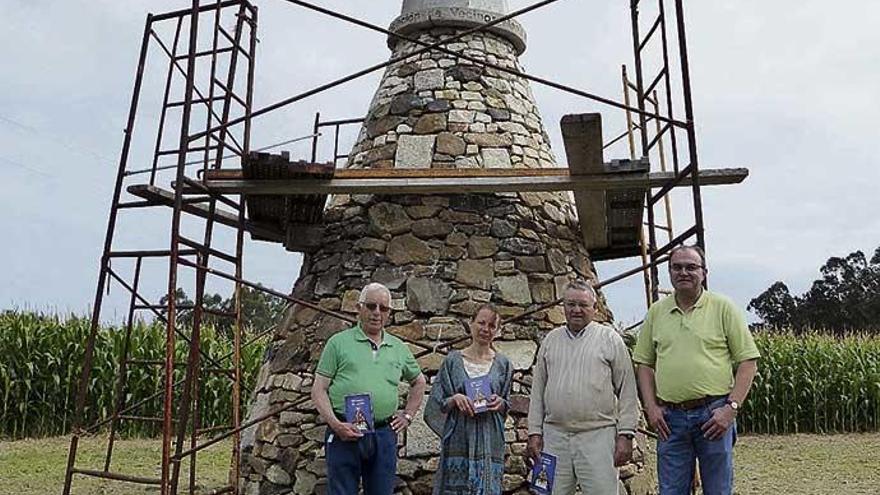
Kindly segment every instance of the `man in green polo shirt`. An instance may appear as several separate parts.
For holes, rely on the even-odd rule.
[[[731,495],[733,488],[733,447],[736,437],[735,417],[747,395],[757,370],[758,351],[740,310],[727,298],[702,288],[706,273],[705,258],[701,249],[695,246],[682,246],[671,250],[669,268],[674,294],[652,305],[644,321],[632,359],[639,364],[637,378],[648,422],[658,435],[658,475],[661,495],[689,495],[698,458],[704,495]]]
[[[383,331],[390,315],[391,293],[384,285],[372,283],[363,288],[358,299],[358,324],[331,337],[326,343],[317,367],[311,396],[317,410],[328,426],[325,438],[325,454],[327,467],[328,495],[355,495],[362,480],[364,495],[390,495],[393,491],[396,474],[397,454],[397,434],[409,426],[423,399],[426,388],[426,380],[409,348],[398,338]],[[346,396],[369,394],[375,430],[365,433],[346,419]],[[411,385],[403,411],[398,411],[398,385],[403,380]]]

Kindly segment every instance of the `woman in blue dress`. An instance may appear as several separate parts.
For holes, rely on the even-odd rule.
[[[512,367],[508,359],[494,350],[492,343],[499,331],[500,317],[495,307],[485,303],[479,308],[469,324],[472,341],[468,347],[460,351],[452,351],[444,360],[434,381],[424,414],[426,424],[441,438],[441,456],[434,482],[434,495],[500,495],[504,468],[504,424],[509,405],[509,397],[512,378]],[[489,395],[483,412],[476,412],[472,399],[467,396],[466,381],[481,377],[489,382]]]

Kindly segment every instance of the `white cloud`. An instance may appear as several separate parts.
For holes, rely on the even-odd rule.
[[[873,213],[879,205],[875,191],[880,169],[875,149],[880,139],[878,86],[880,61],[879,3],[844,1],[832,6],[819,0],[770,2],[746,1],[686,2],[695,112],[702,165],[710,167],[748,166],[752,176],[741,186],[708,189],[704,192],[707,233],[713,287],[731,294],[742,306],[778,278],[795,288],[807,284],[827,257],[876,247],[880,222]],[[1,304],[28,303],[80,310],[91,302],[97,262],[146,11],[187,7],[187,2],[166,0],[16,1],[0,4],[4,27],[0,34],[4,63],[0,71],[0,115],[39,130],[31,133],[0,120],[0,183],[5,231],[12,233],[0,249],[1,256],[16,260],[10,282],[0,288]],[[388,58],[383,36],[276,1],[260,3],[259,52],[255,102],[259,108]],[[632,60],[628,10],[619,2],[559,2],[521,18],[531,40],[521,62],[530,73],[620,100],[619,66]],[[258,119],[253,130],[255,147],[310,133],[314,111],[329,119],[364,115],[381,71]],[[537,85],[533,87],[560,162],[565,160],[557,125],[563,113],[602,111],[608,136],[623,126],[620,114],[591,102]],[[254,245],[248,271],[281,291],[289,288],[295,276],[297,259],[275,247]],[[336,0],[317,3],[386,26],[399,11],[399,1],[359,2]],[[611,305],[623,320],[636,320],[644,306],[637,277],[621,290],[608,290]],[[141,107],[143,126],[156,118],[155,91]],[[626,264],[599,265],[605,279]],[[308,145],[289,145],[294,156],[306,156]],[[676,207],[687,217],[687,200],[676,197]],[[531,3],[520,0],[509,2],[515,10]],[[137,143],[148,151],[150,142]]]

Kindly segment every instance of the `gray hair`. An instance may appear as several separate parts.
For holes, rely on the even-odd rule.
[[[565,292],[570,290],[583,291],[590,293],[595,301],[598,301],[598,297],[595,289],[592,284],[582,279],[576,279],[571,281],[567,284],[565,288]]]
[[[366,299],[367,293],[375,291],[379,291],[385,294],[390,302],[391,298],[391,293],[389,289],[384,285],[380,283],[374,282],[369,284],[365,285],[359,294],[357,302],[360,303],[364,303]]]

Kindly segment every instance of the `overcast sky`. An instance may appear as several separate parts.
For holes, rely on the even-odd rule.
[[[711,287],[732,296],[742,306],[778,279],[786,282],[796,293],[805,290],[826,258],[860,250],[871,252],[880,244],[878,185],[880,174],[876,145],[880,140],[880,2],[845,0],[831,4],[816,0],[687,2],[688,39],[700,155],[702,168],[748,167],[751,173],[745,184],[704,189],[704,200]],[[0,190],[2,241],[0,251],[6,267],[0,290],[0,306],[85,313],[92,303],[99,259],[145,15],[188,6],[184,0],[4,0],[0,5],[4,28],[0,33]],[[255,103],[258,108],[389,58],[384,36],[311,13],[279,0],[261,0]],[[529,46],[521,61],[527,72],[620,100],[620,64],[632,62],[628,2],[563,0],[520,19],[529,34]],[[257,120],[252,141],[255,148],[309,133],[315,110],[328,118],[361,117],[366,111],[381,74],[377,73]],[[565,161],[557,123],[565,113],[602,112],[606,137],[622,131],[622,115],[617,111],[535,84],[534,92],[559,161]],[[283,291],[289,290],[298,273],[300,257],[270,244],[249,242],[246,248],[246,277]],[[386,27],[399,11],[399,0],[314,1]],[[645,307],[639,277],[605,291],[620,322],[638,321]],[[156,241],[154,248],[167,247],[167,229],[159,220],[139,222],[125,240]],[[159,109],[154,99],[141,103],[142,129],[155,124]],[[632,261],[598,264],[600,280],[636,264]],[[678,227],[688,226],[688,196],[675,197]],[[115,290],[104,319],[122,317],[121,291]],[[161,294],[165,273],[156,269],[157,279],[147,282],[147,292]],[[308,145],[287,146],[294,158],[306,158]],[[627,157],[625,149],[615,149],[606,159]],[[163,71],[156,65],[149,81],[158,81]],[[511,1],[513,9],[529,2]]]

